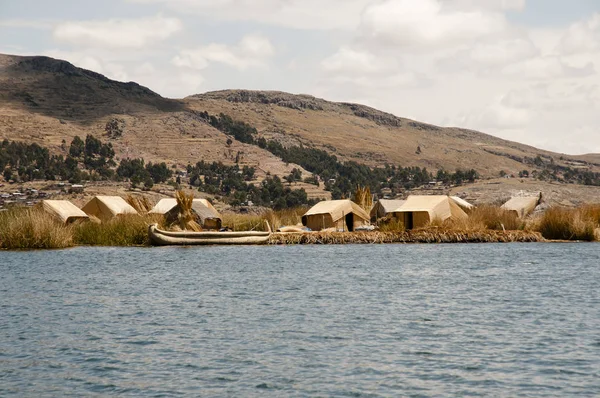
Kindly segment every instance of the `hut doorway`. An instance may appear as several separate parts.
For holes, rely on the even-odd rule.
[[[405,229],[408,230],[412,230],[414,227],[414,213],[412,212],[406,212],[408,213],[404,213],[404,221]]]
[[[350,213],[345,216],[346,230],[350,232],[353,232],[354,230],[354,214],[352,213]]]

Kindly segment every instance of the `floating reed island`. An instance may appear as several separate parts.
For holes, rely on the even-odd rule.
[[[34,208],[16,207],[0,213],[0,249],[54,249],[78,246],[149,246],[148,225],[156,224],[164,231],[219,231],[222,227],[229,231],[265,231],[265,225],[279,226],[280,232],[272,233],[266,243],[272,245],[325,244],[449,243],[491,243],[569,241],[598,241],[600,229],[600,206],[589,205],[574,209],[554,207],[533,213],[538,197],[515,200],[504,206],[481,206],[469,208],[466,204],[449,197],[410,197],[402,203],[358,204],[346,200],[325,202],[310,209],[298,208],[279,210],[266,210],[258,214],[218,213],[206,199],[195,199],[179,193],[176,198],[162,200],[154,205],[142,197],[94,197],[82,210],[64,201],[50,201]],[[364,209],[372,206],[371,215]]]
[[[539,232],[529,231],[505,231],[485,230],[475,231],[441,230],[433,228],[421,230],[398,232],[381,232],[377,231],[367,232],[318,232],[296,233],[276,233],[271,235],[269,244],[273,245],[326,244],[371,244],[414,243],[481,243],[542,242],[546,241]]]

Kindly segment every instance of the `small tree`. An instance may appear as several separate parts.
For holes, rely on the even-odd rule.
[[[83,153],[85,148],[85,144],[82,139],[78,136],[75,136],[72,141],[70,145],[69,151],[69,155],[74,158],[80,158]]]
[[[12,169],[10,168],[6,168],[3,173],[4,180],[8,182],[12,178],[13,174]]]

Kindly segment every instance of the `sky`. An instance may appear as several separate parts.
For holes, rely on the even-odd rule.
[[[329,100],[362,103],[400,116],[438,125],[468,128],[550,150],[573,154],[600,152],[600,0],[133,0],[86,1],[82,0],[0,0],[0,53],[23,55],[45,55],[62,59],[121,81],[135,81],[167,97],[178,98],[207,91],[235,88],[285,91],[312,95]]]

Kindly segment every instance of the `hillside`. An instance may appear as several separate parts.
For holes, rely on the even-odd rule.
[[[46,57],[27,57],[0,55],[0,138],[41,144],[58,154],[67,154],[63,141],[68,143],[76,136],[94,135],[113,145],[117,159],[140,157],[153,162],[162,161],[181,169],[200,160],[256,167],[256,182],[262,181],[268,175],[286,176],[295,168],[300,168],[304,178],[311,173],[257,145],[257,139],[281,143],[285,147],[299,146],[323,150],[342,161],[351,160],[373,167],[380,167],[386,164],[425,167],[433,173],[442,168],[449,171],[475,169],[483,177],[496,177],[502,172],[517,175],[521,170],[541,171],[549,165],[596,173],[600,171],[600,155],[571,156],[542,150],[482,133],[458,128],[443,128],[395,116],[363,105],[331,102],[306,95],[296,95],[280,92],[229,90],[195,95],[179,100],[166,99],[149,89],[132,82],[124,83],[111,80],[97,73],[79,68],[67,62]],[[211,121],[211,116],[229,115],[234,122],[246,122],[255,140],[238,140]],[[306,189],[311,198],[329,197],[329,192],[310,184],[296,183],[294,187]]]
[[[584,163],[600,163],[599,155],[571,156],[538,149],[530,146],[505,140],[475,131],[457,128],[442,128],[395,116],[363,105],[331,102],[306,95],[295,95],[279,92],[262,92],[239,90],[229,90],[189,96],[185,100],[191,109],[205,110],[211,113],[223,112],[256,126],[261,134],[292,144],[314,145],[332,152],[344,159],[353,160],[373,166],[379,166],[386,163],[425,167],[431,170],[442,168],[449,170],[475,168],[483,176],[497,176],[501,169],[513,175],[526,168],[527,159],[535,159],[538,155],[559,164],[597,169],[598,165]]]
[[[0,55],[0,139],[19,140],[48,147],[57,153],[67,153],[61,147],[62,141],[70,142],[74,136],[84,137],[89,133],[113,144],[117,159],[142,157],[147,161],[164,161],[183,169],[188,163],[221,161],[226,164],[234,164],[237,156],[240,166],[247,165],[257,167],[257,176],[259,181],[268,173],[282,177],[289,174],[296,165],[287,164],[263,149],[235,141],[227,145],[228,136],[212,127],[188,109],[185,102],[164,98],[148,89],[132,82],[124,83],[113,81],[97,73],[78,68],[67,62],[46,57],[25,57]],[[328,197],[329,193],[308,184],[297,184],[314,197]],[[116,128],[123,134],[118,138],[108,138],[108,132]],[[311,174],[303,170],[304,175]]]

